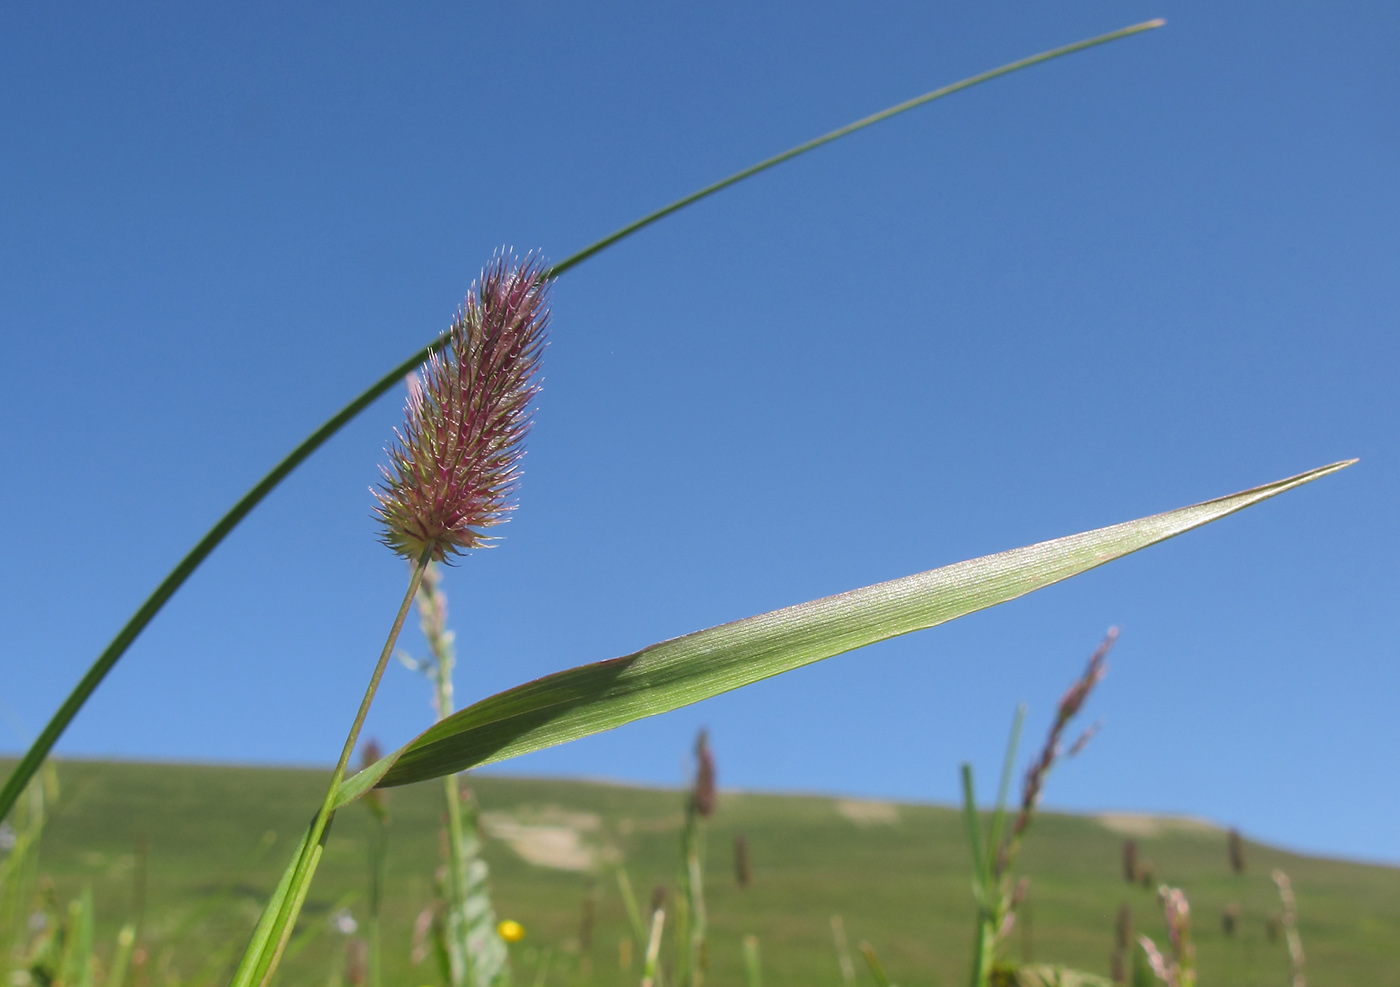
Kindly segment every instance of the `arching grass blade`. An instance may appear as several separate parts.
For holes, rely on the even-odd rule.
[[[398,383],[446,342],[441,336],[394,367],[293,449],[210,529],[146,599],[90,667],[13,770],[0,793],[0,819],[4,818],[67,726],[123,654],[166,603],[229,533],[291,472],[352,419]],[[552,266],[545,275],[553,279],[610,246],[677,211],[792,158],[928,102],[1021,69],[1162,26],[1166,22],[1158,18],[1022,59],[909,100],[776,155],[674,202],[623,227]]]

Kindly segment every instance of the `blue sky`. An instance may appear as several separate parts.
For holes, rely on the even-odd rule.
[[[1012,59],[1158,15],[1167,28],[979,87],[819,151],[682,213],[565,275],[554,289],[554,332],[518,511],[498,549],[468,559],[446,579],[463,658],[458,694],[467,699],[711,624],[913,572],[1194,502],[1358,455],[1354,469],[1026,599],[514,764],[507,770],[678,784],[693,731],[710,727],[724,785],[952,801],[959,762],[971,759],[989,785],[1016,702],[1029,702],[1028,757],[1063,689],[1111,623],[1124,633],[1088,716],[1106,721],[1089,751],[1051,778],[1048,805],[1198,814],[1287,847],[1400,863],[1392,764],[1397,742],[1397,317],[1400,313],[1400,68],[1392,55],[1400,14],[1389,5],[1101,3],[1067,5],[657,5],[331,6],[47,5],[9,11],[0,41],[0,340],[4,526],[0,530],[0,749],[19,750],[142,598],[218,515],[301,437],[444,326],[477,272],[502,243],[560,258],[636,216],[767,155],[900,100]],[[404,567],[375,541],[369,488],[402,402],[382,399],[301,469],[226,542],[140,639],[59,745],[61,754],[303,764],[333,761],[402,589]],[[427,724],[427,683],[391,668],[368,730],[393,746]]]

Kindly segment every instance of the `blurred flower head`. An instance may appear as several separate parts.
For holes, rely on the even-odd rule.
[[[502,939],[509,943],[513,943],[518,942],[524,938],[525,934],[525,929],[519,922],[508,919],[500,922],[497,927],[497,932]]]
[[[1240,830],[1232,827],[1228,833],[1228,856],[1230,867],[1233,873],[1238,874],[1244,873],[1246,869],[1244,842]]]
[[[431,356],[419,374],[410,378],[405,424],[388,450],[389,464],[381,468],[385,480],[375,490],[377,520],[383,525],[382,542],[413,562],[426,552],[437,561],[490,545],[484,530],[507,519],[519,480],[524,441],[530,426],[532,401],[539,390],[537,378],[548,327],[548,283],[541,263],[534,254],[521,261],[501,252],[481,275],[450,328],[446,346]]]
[[[1196,987],[1195,951],[1191,939],[1190,907],[1185,895],[1180,889],[1162,885],[1158,890],[1159,901],[1163,908],[1171,946],[1172,957],[1164,956],[1148,936],[1139,936],[1138,940],[1145,952],[1151,969],[1157,978],[1172,987]]]
[[[363,800],[365,805],[371,812],[382,821],[386,819],[386,812],[387,792],[380,789],[372,789],[365,794]],[[361,746],[360,753],[361,770],[365,770],[380,760],[383,755],[382,749],[376,738],[370,738]]]
[[[1084,672],[1070,687],[1060,700],[1049,735],[1040,754],[1027,770],[1023,785],[1022,808],[1013,829],[1013,834],[1018,837],[1029,823],[1030,817],[1039,804],[1046,776],[1063,753],[1062,735],[1066,726],[1078,713],[1094,688],[1107,671],[1105,660],[1119,633],[1118,627],[1111,627],[1103,640],[1091,656]],[[1084,733],[1071,747],[1070,756],[1078,754],[1098,729],[1097,724]]]
[[[352,935],[358,930],[358,924],[347,907],[334,912],[329,918],[329,922],[332,928],[344,935]]]
[[[694,811],[703,818],[709,818],[714,812],[716,800],[716,775],[714,759],[708,743],[707,731],[701,730],[697,737],[696,748],[696,773],[694,787],[691,797]]]
[[[1163,886],[1159,890],[1159,898],[1162,904],[1170,940],[1175,951],[1182,954],[1191,948],[1189,940],[1190,932],[1190,909],[1186,896],[1180,889]]]

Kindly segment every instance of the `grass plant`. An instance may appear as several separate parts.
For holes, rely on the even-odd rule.
[[[409,584],[349,732],[319,810],[270,903],[233,977],[233,987],[267,986],[278,966],[315,875],[346,768],[410,607],[418,593],[428,565],[490,545],[488,530],[508,517],[516,487],[548,325],[548,284],[537,261],[530,257],[519,263],[501,254],[482,274],[453,324],[447,349],[431,354],[420,375],[410,380],[405,426],[389,451],[390,466],[383,468],[384,483],[375,492],[383,543],[412,564]],[[454,984],[494,985],[507,975],[503,948],[496,950],[495,930],[488,925],[483,938],[472,941],[478,917],[466,911],[473,899],[485,894],[465,860],[467,830],[458,818],[449,901],[447,946]],[[449,818],[461,806],[449,776]],[[450,682],[450,661],[439,681],[439,703],[444,701],[442,682]]]
[[[246,987],[268,987],[280,967],[317,948],[329,925],[302,921],[319,868],[335,852],[331,826],[339,810],[364,798],[371,826],[368,940],[339,943],[335,969],[379,987],[384,980],[387,824],[382,790],[437,779],[446,804],[447,860],[435,945],[449,987],[504,987],[511,979],[509,953],[489,891],[481,820],[458,774],[657,715],[859,647],[936,625],[1021,596],[1227,516],[1350,465],[1342,461],[1230,496],[865,587],[659,642],[632,654],[569,668],[455,710],[452,679],[455,656],[437,565],[492,544],[491,530],[511,513],[549,321],[548,294],[555,279],[586,259],[672,213],[785,161],[927,102],[1041,62],[1160,26],[1154,20],[1027,58],[902,103],[760,162],[639,219],[556,264],[498,255],[485,270],[447,332],[391,371],[298,446],[199,542],[117,634],[11,773],[0,795],[0,820],[29,792],[29,803],[11,824],[16,844],[0,869],[0,927],[8,963],[49,987],[97,987],[99,965],[93,890],[85,885],[64,909],[49,895],[50,918],[36,936],[18,930],[34,890],[38,840],[46,819],[40,769],[52,745],[126,649],[186,578],[259,501],[330,436],[411,370],[405,422],[389,452],[375,507],[384,544],[410,564],[409,581],[312,820],[290,830],[302,834],[251,928],[235,928],[247,945],[231,971],[222,946],[207,951],[195,977]],[[996,805],[986,829],[977,811],[972,771],[963,767],[964,823],[977,906],[971,986],[1108,983],[1069,967],[1010,961],[1007,946],[1027,884],[1011,877],[1049,772],[1063,752],[1063,733],[1103,673],[1112,631],[1060,704],[1044,748],[1026,774],[1019,813],[1012,820],[1005,808],[1022,717],[1015,720]],[[648,921],[639,913],[626,870],[617,871],[632,943],[642,951],[642,986],[705,987],[713,942],[738,943],[744,981],[760,983],[759,939],[753,931],[718,938],[707,899],[706,834],[716,807],[715,766],[703,732],[696,745],[696,773],[679,822],[680,859],[676,895],[655,895]],[[436,722],[417,737],[347,777],[350,760],[405,620],[416,599],[431,656],[416,664],[433,679]],[[1195,987],[1195,955],[1185,894],[1162,888],[1171,956],[1140,937],[1149,968],[1172,987]],[[592,884],[572,956],[549,941],[533,952],[533,983],[591,977],[589,950],[598,908]],[[132,967],[138,926],[129,920],[117,934],[104,985],[121,984]],[[1296,987],[1301,987],[1302,959],[1289,884],[1278,880]],[[859,947],[879,987],[893,983],[869,941]],[[151,973],[167,987],[179,984],[169,945]],[[842,978],[852,980],[842,924],[833,921]],[[332,915],[348,915],[360,892],[346,890],[332,905]],[[668,921],[676,948],[669,970],[662,955]]]
[[[717,797],[715,767],[706,732],[702,730],[698,735],[695,747],[696,770],[692,786],[685,801],[680,847],[679,895],[676,904],[677,954],[677,983],[682,987],[703,987],[707,966],[708,932],[708,916],[705,903],[704,880],[706,848],[706,823],[714,811]]]
[[[1013,724],[994,810],[985,842],[977,812],[971,765],[962,765],[963,805],[974,871],[973,885],[977,911],[971,978],[972,987],[1067,976],[1084,977],[1074,971],[1042,972],[1041,968],[1009,965],[1001,955],[1017,919],[1017,908],[1026,898],[1028,879],[1012,880],[1012,871],[1021,851],[1022,842],[1042,798],[1044,785],[1051,770],[1062,757],[1073,757],[1085,746],[1096,728],[1090,727],[1065,750],[1062,736],[1106,671],[1105,660],[1117,638],[1118,630],[1112,627],[1090,658],[1083,674],[1071,685],[1057,706],[1056,715],[1043,747],[1026,772],[1019,811],[1007,831],[1007,797],[1024,716],[1024,706],[1018,708]]]

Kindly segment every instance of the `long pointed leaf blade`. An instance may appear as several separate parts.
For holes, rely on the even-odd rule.
[[[722,625],[656,644],[630,655],[559,672],[492,696],[454,714],[342,785],[337,806],[355,800],[371,786],[390,787],[433,778],[557,745],[705,699],[849,650],[938,624],[1021,596],[1208,523],[1352,464],[1350,459],[1240,493],[1136,520],[971,560]]]

